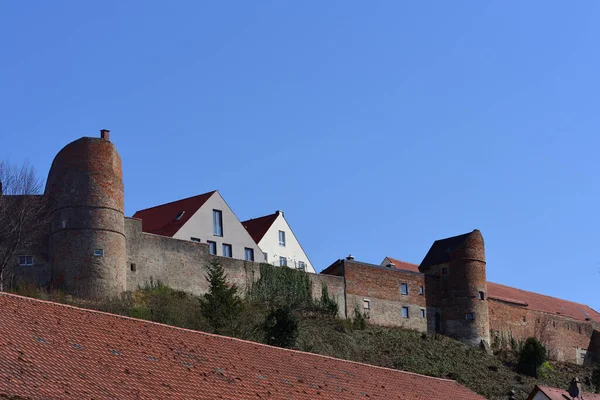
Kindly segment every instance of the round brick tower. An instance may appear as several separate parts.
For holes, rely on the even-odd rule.
[[[452,248],[448,249],[449,253],[447,270],[442,272],[440,278],[440,302],[442,330],[444,334],[455,338],[469,345],[480,345],[483,340],[488,346],[490,342],[489,333],[489,321],[486,278],[486,264],[483,238],[479,230],[474,230]]]
[[[45,192],[51,205],[50,250],[53,285],[73,295],[96,298],[119,294],[126,289],[126,240],[124,232],[124,192],[121,159],[114,146],[109,140],[109,131],[102,129],[100,138],[83,137],[69,144],[58,153],[53,162],[49,174]]]

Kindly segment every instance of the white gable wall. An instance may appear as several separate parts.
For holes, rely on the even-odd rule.
[[[254,260],[258,262],[263,262],[264,258],[262,250],[255,242],[236,216],[221,196],[217,190],[205,203],[183,226],[173,237],[175,238],[189,241],[192,237],[200,239],[203,244],[212,241],[217,243],[217,255],[223,256],[223,243],[232,245],[232,258],[244,260],[245,256],[244,251],[245,247],[254,249]],[[223,237],[213,235],[213,210],[222,210],[223,228]]]
[[[308,258],[284,217],[282,213],[280,213],[259,243],[259,245],[263,252],[267,254],[267,263],[278,266],[280,265],[280,257],[287,257],[288,267],[297,267],[299,261],[303,261],[306,265],[306,271],[315,273],[315,269]],[[279,245],[279,232],[280,230],[285,232],[286,243],[285,247]]]

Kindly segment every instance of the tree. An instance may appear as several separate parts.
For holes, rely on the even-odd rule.
[[[271,312],[266,318],[263,328],[265,335],[265,340],[267,344],[280,347],[292,347],[295,345],[298,334],[298,323],[296,318],[289,307],[279,308]]]
[[[45,198],[40,195],[43,185],[42,181],[38,178],[34,168],[27,163],[17,166],[4,161],[0,161],[0,291],[4,290],[7,285],[13,280],[17,263],[16,256],[18,251],[30,250],[39,244],[47,228],[48,216]]]
[[[226,280],[225,272],[218,259],[214,258],[207,267],[209,272],[206,278],[210,285],[209,291],[205,294],[201,304],[201,311],[204,316],[212,328],[214,333],[220,334],[225,333],[234,334],[236,330],[236,325],[237,319],[242,310],[242,302],[238,294],[238,288],[236,284],[229,285]]]
[[[529,337],[518,354],[518,368],[520,372],[536,378],[538,369],[546,360],[547,356],[547,351],[544,345],[543,345],[534,337]]]

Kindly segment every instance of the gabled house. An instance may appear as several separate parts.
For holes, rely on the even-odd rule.
[[[286,266],[303,270],[308,272],[315,273],[315,270],[309,259],[293,232],[284,216],[283,211],[276,211],[275,213],[261,217],[252,219],[242,222],[243,225],[264,253],[266,262],[273,265],[282,266]]]
[[[600,400],[600,394],[594,394],[589,392],[585,392],[582,390],[582,386],[578,378],[574,378],[567,390],[558,388],[538,385],[537,384],[526,400]]]
[[[227,204],[217,190],[138,211],[134,214],[133,218],[141,219],[143,232],[166,236],[178,239],[209,244],[210,254],[250,261],[264,262],[263,252]]]
[[[416,272],[420,272],[418,268],[418,264],[409,263],[404,261],[399,260],[388,256],[384,259],[380,265],[383,267],[394,268],[400,270]]]

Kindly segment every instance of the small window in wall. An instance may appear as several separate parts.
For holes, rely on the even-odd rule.
[[[553,328],[556,328],[556,322],[554,321],[552,321]]]
[[[254,261],[254,250],[251,248],[245,248],[244,251],[245,260],[248,261]]]
[[[479,291],[479,299],[481,300],[485,300],[485,292],[481,291]]]
[[[232,257],[232,248],[231,244],[225,244],[225,242],[222,246],[223,256],[226,257]]]
[[[522,318],[521,318],[523,323],[526,323],[526,316],[522,316]]]
[[[281,257],[280,255],[279,259],[280,263],[280,266],[287,266],[287,258],[285,257]]]
[[[62,220],[61,225],[62,228],[65,229],[68,227],[68,221],[66,220]]]
[[[402,309],[402,317],[405,318],[409,318],[409,308],[407,306],[403,306]]]
[[[442,270],[442,275],[448,275],[448,269],[447,267],[443,267]]]
[[[578,326],[578,331],[580,335],[582,333],[582,329],[581,326]]]
[[[212,241],[208,241],[209,249],[209,253],[212,255],[217,255],[217,249],[216,242]]]
[[[474,320],[474,313],[467,313],[466,316],[466,320],[470,320],[470,321]]]
[[[197,243],[201,242],[201,239],[196,237],[192,237],[189,239],[193,242],[199,242]]]
[[[408,295],[408,284],[406,283],[401,283],[401,285],[400,290],[402,295]]]
[[[33,256],[18,256],[19,262],[19,266],[32,266],[33,264]]]
[[[298,261],[298,266],[297,268],[303,271],[307,270],[306,269],[306,266],[304,262],[302,261]]]
[[[567,322],[566,327],[567,328],[565,329],[570,330],[570,326]]]
[[[133,272],[137,271],[136,270],[136,265],[135,263],[131,263],[130,266],[130,270]]]
[[[421,318],[425,318],[426,316],[426,310],[424,309],[420,309]]]
[[[279,245],[285,247],[286,245],[285,232],[280,230],[279,233]]]
[[[368,299],[364,299],[363,302],[363,308],[366,310],[370,310],[370,301]]]
[[[220,210],[213,210],[213,232],[214,236],[218,236],[222,237],[223,235],[223,228],[222,211]]]
[[[421,286],[419,288],[419,295],[424,295],[424,288],[425,287]]]
[[[95,249],[94,252],[94,256],[98,257],[102,257],[103,255],[103,249]]]

